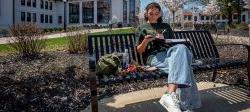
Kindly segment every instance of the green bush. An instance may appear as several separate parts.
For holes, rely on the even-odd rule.
[[[235,29],[244,30],[249,30],[248,25],[249,24],[243,23],[239,24],[235,24]]]
[[[41,52],[46,46],[46,39],[43,38],[43,34],[41,30],[36,24],[32,23],[28,23],[24,22],[25,23],[19,23],[10,27],[10,31],[12,38],[13,43],[11,43],[11,47],[13,47],[18,53],[19,54],[24,58],[33,58],[38,57]]]

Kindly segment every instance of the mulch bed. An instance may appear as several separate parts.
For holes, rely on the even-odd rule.
[[[23,59],[15,55],[0,57],[0,111],[68,111],[80,111],[85,109],[90,103],[90,97],[89,84],[87,79],[88,73],[88,61],[85,54],[69,54],[65,52],[56,51],[43,54],[38,58],[33,60]],[[125,84],[117,85],[116,86],[100,88],[99,92],[102,97],[108,97],[115,94],[125,93],[138,90],[149,88],[162,86],[166,84],[165,79],[159,79],[159,80]],[[220,71],[216,80],[216,82],[220,82],[232,84],[238,83],[239,79],[243,79],[243,83],[248,83],[242,78],[246,78],[242,74],[246,73],[246,70],[238,69],[231,72]],[[202,73],[197,75],[197,81],[208,81],[211,77],[211,73]]]

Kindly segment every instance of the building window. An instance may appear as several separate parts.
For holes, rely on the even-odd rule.
[[[62,16],[58,16],[58,23],[61,24],[62,22]]]
[[[40,8],[43,9],[44,9],[44,0],[40,0]]]
[[[69,23],[79,23],[79,4],[77,3],[69,3]]]
[[[45,1],[45,9],[48,9],[48,1]]]
[[[27,15],[27,21],[30,22],[31,22],[31,13],[28,12]]]
[[[52,7],[53,3],[51,2],[50,1],[49,9],[52,10],[53,9],[53,5]]]
[[[209,16],[206,16],[206,20],[209,20]]]
[[[127,0],[123,0],[123,23],[126,24],[127,24]]]
[[[25,6],[25,0],[21,0],[21,5]]]
[[[83,17],[82,16],[83,19],[83,23],[94,23],[94,1],[86,1],[88,2],[83,2],[83,15],[82,13]]]
[[[40,14],[40,22],[43,23],[44,23],[44,14]]]
[[[238,15],[235,15],[234,13],[233,18],[234,19],[238,19]]]
[[[31,0],[27,0],[27,6],[31,6]]]
[[[185,15],[184,16],[184,20],[187,20],[188,17]]]
[[[51,14],[49,17],[49,22],[52,23],[53,23],[53,18]]]
[[[242,21],[245,22],[246,22],[246,16],[244,15],[242,15]]]
[[[45,23],[48,23],[48,15],[45,15]]]
[[[97,22],[100,23],[108,23],[108,22],[110,19],[111,13],[110,15],[111,9],[111,1],[109,0],[101,0],[97,1]]]
[[[204,20],[204,16],[201,16],[201,20]]]
[[[250,21],[250,12],[248,12],[248,18]]]
[[[25,12],[21,12],[21,21],[23,21],[24,23],[25,19]]]
[[[188,16],[188,20],[191,21],[192,17],[193,16]]]
[[[32,21],[35,22],[36,22],[36,13],[33,13],[32,16]]]
[[[33,7],[36,7],[36,0],[33,0]]]
[[[215,19],[220,20],[220,15],[216,15],[217,18]]]
[[[130,24],[134,24],[135,22],[135,0],[130,0],[129,3],[129,8],[130,6],[129,10],[130,8],[129,15],[129,22]]]

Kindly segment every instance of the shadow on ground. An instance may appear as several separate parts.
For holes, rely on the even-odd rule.
[[[202,108],[194,110],[196,111],[194,112],[238,112],[240,111],[245,112],[249,112],[250,110],[250,97],[247,96],[247,91],[241,88],[233,86],[227,86],[223,87],[219,87],[211,89],[202,90],[200,91],[201,95],[202,103],[203,104]],[[162,106],[158,103],[159,98],[151,100],[149,100],[137,103],[129,104],[124,107],[120,108],[116,108],[106,105],[108,102],[99,106],[99,111],[102,112],[166,112]],[[115,101],[112,97],[109,101],[111,102],[115,102]]]

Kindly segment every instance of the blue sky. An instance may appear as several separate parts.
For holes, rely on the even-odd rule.
[[[151,3],[153,1],[151,0],[141,0],[141,9],[144,10],[147,4]]]

